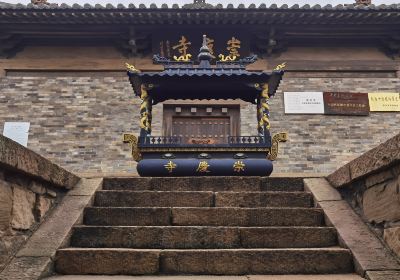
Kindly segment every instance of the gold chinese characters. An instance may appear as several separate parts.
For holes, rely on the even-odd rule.
[[[180,38],[176,44],[170,43],[170,40],[160,41],[160,55],[164,57],[171,58],[178,62],[189,62],[193,56],[191,53],[192,46],[192,42],[186,37],[188,36],[181,35]],[[233,36],[228,40],[226,42],[226,47],[224,47],[228,52],[228,54],[218,54],[219,61],[226,62],[234,61],[238,59],[241,55],[239,51],[241,47],[241,41]],[[214,39],[210,37],[206,37],[206,43],[210,53],[213,59],[216,59],[215,48],[216,43]]]
[[[172,173],[173,171],[177,166],[175,163],[170,160],[167,164],[164,165],[165,169],[166,168],[169,173]]]
[[[240,173],[241,172],[245,171],[245,163],[244,165],[243,161],[237,161],[233,164],[233,168],[234,172]]]
[[[208,169],[210,166],[207,161],[201,161],[201,163],[200,161],[197,169],[196,172],[202,173],[206,173],[211,172]]]

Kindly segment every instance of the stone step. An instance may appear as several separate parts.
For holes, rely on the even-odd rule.
[[[95,199],[95,206],[110,207],[214,207],[214,192],[190,192],[152,191],[97,191]]]
[[[211,207],[215,206],[220,207],[309,207],[313,206],[312,194],[303,192],[216,192],[196,192],[182,191],[178,192],[160,191],[116,191],[106,190],[106,191],[97,191],[94,205],[104,207]]]
[[[177,191],[255,191],[304,191],[302,178],[265,177],[184,177],[156,178],[131,177],[129,178],[104,178],[103,185],[103,190],[132,190]]]
[[[333,248],[285,249],[235,249],[191,250],[119,249],[113,249],[70,248],[58,250],[56,255],[55,264],[56,272],[63,274],[84,274],[113,275],[122,274],[127,275],[150,274],[197,274],[220,275],[267,274],[308,274],[349,273],[353,270],[351,254],[348,249]]]
[[[218,207],[313,207],[313,198],[311,193],[301,192],[271,192],[221,192],[215,193],[215,206]]]
[[[128,226],[145,226],[156,225],[160,226],[167,225],[196,226],[319,226],[324,225],[324,218],[322,210],[318,208],[236,208],[232,207],[220,208],[183,208],[149,208],[127,207],[116,207],[112,208],[106,207],[87,207],[84,212],[84,224],[89,225]]]
[[[337,245],[337,240],[335,228],[325,227],[219,227],[189,226],[185,227],[179,226],[151,226],[145,227],[141,226],[119,227],[76,226],[73,231],[71,242],[71,247],[110,248],[138,248],[161,249],[187,249],[260,248],[288,248],[327,247]]]

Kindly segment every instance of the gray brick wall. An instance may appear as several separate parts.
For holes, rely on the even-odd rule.
[[[2,132],[4,121],[30,121],[31,125],[28,147],[53,160],[69,170],[77,172],[135,172],[135,165],[130,156],[129,147],[121,142],[122,134],[126,132],[138,132],[138,108],[139,100],[133,97],[133,93],[126,77],[114,76],[88,76],[16,77],[5,77],[0,79],[0,128]],[[282,91],[322,91],[326,90],[362,92],[375,91],[400,91],[400,79],[340,78],[286,78],[275,98],[271,100],[272,128],[273,133],[284,131],[289,133],[289,142],[282,144],[279,157],[275,164],[275,172],[303,172],[310,173],[319,172],[328,173],[399,132],[400,126],[400,113],[373,113],[368,117],[326,116],[318,115],[284,115]],[[248,135],[256,133],[255,109],[254,105],[241,105],[241,134]],[[162,105],[154,106],[153,133],[160,136],[162,127]]]

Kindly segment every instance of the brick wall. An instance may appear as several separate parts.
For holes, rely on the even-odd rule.
[[[139,100],[134,97],[126,75],[113,73],[104,75],[92,74],[69,75],[65,74],[46,76],[36,75],[12,76],[0,78],[0,126],[1,132],[5,121],[30,121],[31,125],[28,147],[49,158],[72,171],[79,172],[135,172],[135,165],[130,156],[129,147],[121,142],[122,132],[138,132],[138,108]],[[271,102],[272,132],[289,132],[289,142],[282,144],[279,157],[275,164],[275,172],[288,172],[329,173],[366,151],[399,132],[400,125],[398,113],[373,113],[368,117],[326,116],[318,115],[284,115],[282,91],[325,91],[329,90],[362,92],[375,91],[400,91],[400,79],[390,78],[287,78],[283,82],[277,95]],[[255,109],[254,105],[241,105],[241,133],[247,135],[256,133]],[[162,105],[154,106],[153,133],[160,135],[162,122]]]

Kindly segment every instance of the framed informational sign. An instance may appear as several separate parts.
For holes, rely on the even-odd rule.
[[[370,111],[391,112],[400,112],[400,93],[368,93],[369,102],[370,106]]]
[[[284,98],[285,114],[324,114],[324,107],[323,92],[284,92]]]
[[[29,122],[6,122],[4,123],[3,136],[4,136],[11,139],[16,142],[26,147],[27,147],[28,139],[30,124]]]
[[[324,92],[324,100],[325,114],[332,115],[354,115],[365,116],[369,115],[369,109],[368,94],[364,93],[337,92]]]

